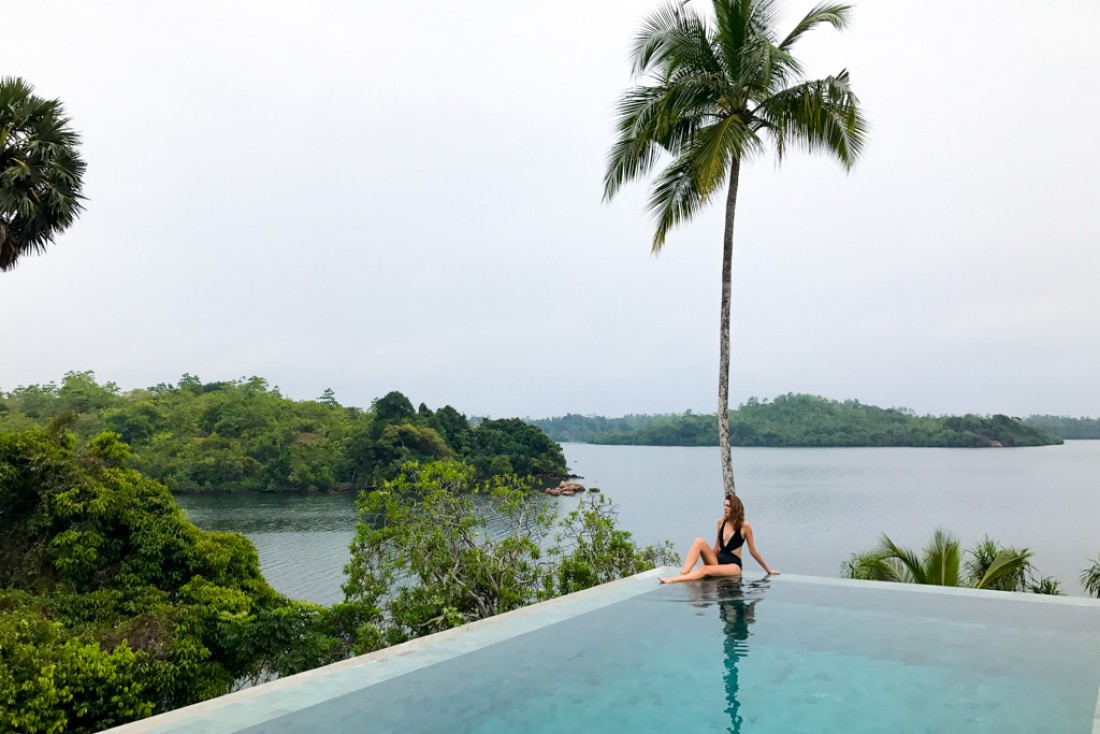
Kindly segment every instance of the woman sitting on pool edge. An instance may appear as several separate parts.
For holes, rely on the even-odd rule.
[[[741,547],[747,543],[750,553],[769,575],[776,575],[780,573],[769,567],[756,549],[751,525],[744,519],[744,507],[739,497],[733,496],[725,499],[725,514],[718,522],[718,533],[715,545],[711,548],[701,536],[694,541],[679,576],[670,578],[660,578],[660,583],[670,583],[696,580],[706,577],[739,576],[742,570]],[[696,563],[701,558],[704,564],[697,570],[692,570]]]

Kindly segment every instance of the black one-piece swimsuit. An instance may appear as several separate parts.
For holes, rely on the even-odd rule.
[[[743,568],[742,559],[737,555],[732,552],[742,547],[744,543],[744,538],[741,532],[736,529],[731,535],[728,545],[723,543],[723,531],[728,522],[726,521],[719,527],[718,534],[718,541],[719,551],[717,555],[718,562],[722,565],[731,564],[735,564]]]

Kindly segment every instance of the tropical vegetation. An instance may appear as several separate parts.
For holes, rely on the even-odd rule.
[[[421,465],[407,464],[396,478],[360,498],[358,526],[345,586],[348,601],[363,611],[364,622],[357,630],[356,650],[364,652],[482,619],[564,593],[576,591],[679,560],[668,544],[638,548],[628,532],[616,528],[614,509],[605,497],[588,495],[570,515],[559,520],[555,504],[546,502],[516,475],[480,481],[470,467],[450,460]]]
[[[243,683],[289,674],[344,657],[350,647],[340,633],[343,607],[328,608],[281,597],[261,577],[256,550],[242,535],[201,531],[188,521],[164,486],[127,467],[128,449],[115,434],[103,434],[79,448],[70,433],[35,429],[0,433],[0,730],[16,732],[89,732],[226,693]]]
[[[452,626],[676,560],[668,545],[638,549],[627,533],[616,528],[613,509],[605,498],[592,498],[561,522],[532,484],[515,476],[480,480],[477,468],[456,460],[402,465],[394,477],[360,498],[361,518],[349,565],[346,602],[326,607],[286,598],[273,590],[261,575],[255,546],[242,535],[201,531],[187,519],[165,486],[129,467],[129,449],[115,433],[101,433],[83,445],[56,424],[52,427],[0,432],[0,731],[89,733]]]
[[[1026,446],[1058,444],[1061,440],[1017,419],[1002,415],[986,416],[919,416],[904,408],[882,408],[861,403],[857,400],[837,401],[811,395],[787,394],[770,401],[751,398],[729,414],[730,436],[732,445],[778,447],[867,446],[954,447]],[[713,415],[688,413],[656,415],[631,415],[620,418],[571,415],[531,421],[555,441],[604,444],[700,446],[718,446],[718,436]]]
[[[1026,591],[1057,595],[1062,593],[1057,579],[1037,575],[1031,563],[1032,554],[1029,549],[1002,545],[987,537],[964,554],[958,537],[942,529],[937,529],[921,553],[899,546],[884,533],[874,548],[852,555],[842,568],[842,576],[857,579],[1006,591]]]
[[[70,226],[82,211],[82,180],[87,167],[79,152],[79,135],[73,131],[60,101],[44,99],[35,95],[33,87],[21,78],[0,78],[0,272],[11,270],[24,255],[43,252],[58,234]]]
[[[624,92],[618,106],[618,135],[608,155],[604,184],[605,200],[611,200],[627,182],[648,176],[662,158],[668,161],[653,183],[648,207],[657,221],[651,251],[659,254],[672,227],[689,220],[725,189],[717,426],[725,494],[735,494],[728,424],[729,322],[730,317],[732,244],[741,163],[772,148],[780,161],[793,147],[828,153],[850,170],[864,146],[867,127],[846,70],[820,80],[804,80],[802,65],[792,52],[802,36],[821,24],[841,29],[847,25],[850,7],[828,2],[816,6],[783,38],[775,31],[781,3],[776,0],[712,0],[710,16],[701,15],[687,2],[670,2],[645,20],[633,46],[633,73],[642,82]]]
[[[1100,599],[1100,555],[1092,562],[1089,567],[1082,572],[1080,579],[1081,583],[1088,593]]]
[[[375,400],[368,410],[341,406],[330,389],[315,400],[293,401],[259,377],[206,383],[187,373],[174,385],[165,384],[124,392],[111,382],[99,383],[92,372],[68,372],[59,383],[35,384],[0,393],[0,431],[46,425],[54,421],[74,432],[81,443],[104,431],[116,432],[133,450],[127,464],[178,492],[321,490],[369,487],[394,476],[404,462],[459,458],[472,465],[482,477],[513,473],[551,478],[564,476],[567,470],[561,448],[539,429],[518,419],[471,420],[449,405],[434,411],[422,403],[417,409],[403,393],[393,391]]]
[[[1040,430],[1067,440],[1095,440],[1100,439],[1100,418],[1073,417],[1049,415],[1032,415],[1024,420],[1027,424]]]

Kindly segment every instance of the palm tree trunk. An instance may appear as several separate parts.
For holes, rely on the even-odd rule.
[[[731,279],[732,246],[735,210],[739,179],[740,160],[735,158],[731,163],[727,198],[723,250],[721,315],[720,322],[720,355],[718,409],[717,414],[720,452],[725,496],[729,497],[736,494],[729,437],[729,387],[730,341]]]

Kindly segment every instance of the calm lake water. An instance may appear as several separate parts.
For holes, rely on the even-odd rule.
[[[1032,548],[1037,570],[1060,579],[1067,594],[1083,595],[1078,576],[1100,550],[1100,441],[1075,441],[1061,446],[1012,449],[793,449],[735,448],[733,454],[737,487],[755,531],[758,549],[770,565],[782,571],[834,577],[850,553],[870,547],[883,531],[902,546],[922,547],[937,526],[954,531],[968,548],[987,534],[1003,543]],[[327,604],[342,599],[341,582],[355,523],[354,495],[334,494],[178,496],[179,502],[201,528],[242,532],[256,544],[265,576],[282,593]],[[619,523],[644,544],[671,539],[681,554],[696,536],[712,537],[722,506],[721,476],[717,448],[600,446],[565,443],[566,461],[586,486],[597,486],[619,506]],[[580,498],[546,498],[568,512]],[[756,567],[746,552],[746,567]]]

